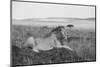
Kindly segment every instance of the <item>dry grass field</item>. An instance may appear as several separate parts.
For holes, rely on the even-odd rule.
[[[69,62],[80,62],[91,61],[95,61],[96,59],[96,43],[95,45],[96,40],[95,35],[95,31],[91,30],[87,30],[71,29],[67,30],[68,34],[68,40],[64,40],[63,43],[67,45],[74,49],[74,51],[72,51],[62,48],[64,49],[60,48],[59,49],[55,48],[49,51],[43,52],[42,50],[41,53],[36,53],[33,51],[29,49],[27,50],[28,49],[23,49],[21,48],[29,35],[26,33],[29,33],[33,35],[35,37],[42,37],[46,34],[49,33],[52,28],[42,27],[38,27],[26,26],[16,25],[12,25],[11,35],[11,39],[12,53],[11,58],[12,56],[12,65],[31,65],[35,64],[33,65],[40,64],[60,63]]]

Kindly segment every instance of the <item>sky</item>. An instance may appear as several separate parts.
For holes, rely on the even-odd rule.
[[[83,6],[68,5],[52,4],[41,3],[37,3],[23,2],[17,2],[13,1],[12,4],[12,19],[22,19],[37,18],[41,18],[56,17],[62,17],[67,18],[65,17],[70,18],[92,18],[90,17],[94,18],[95,16],[95,7]]]

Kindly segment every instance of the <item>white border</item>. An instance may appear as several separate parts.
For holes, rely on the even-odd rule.
[[[0,0],[0,66],[5,67],[11,67],[9,66],[10,62],[10,0]],[[51,66],[56,67],[67,67],[65,66],[70,67],[99,67],[100,65],[100,51],[99,53],[100,49],[100,38],[99,40],[100,34],[100,29],[99,31],[100,27],[100,0],[28,0],[31,1],[36,1],[49,2],[64,3],[80,4],[81,4],[96,5],[97,7],[97,61],[95,62],[91,62],[77,63],[60,64],[46,65],[39,65],[38,67],[53,67]],[[35,67],[37,66],[26,66],[29,67]]]

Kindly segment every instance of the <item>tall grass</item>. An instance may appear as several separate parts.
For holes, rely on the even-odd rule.
[[[59,61],[62,59],[59,57],[56,56],[60,56],[62,53],[62,56],[61,57],[63,56],[62,60],[63,60],[67,62],[73,62],[77,60],[73,59],[70,57],[73,56],[75,58],[76,55],[78,57],[82,59],[77,59],[78,62],[79,61],[95,61],[96,59],[96,53],[95,49],[96,51],[95,36],[95,31],[91,30],[85,30],[73,29],[69,30],[71,29],[66,30],[66,34],[68,35],[68,40],[64,40],[63,42],[65,42],[63,43],[69,46],[73,49],[74,49],[74,51],[70,53],[71,52],[67,50],[68,53],[66,53],[66,50],[62,50],[64,51],[60,50],[61,51],[57,50],[57,51],[61,53],[60,54],[55,52],[55,50],[51,51],[48,53],[47,51],[46,55],[47,54],[51,57],[52,54],[56,54],[52,56],[55,56],[51,58],[53,59],[55,57],[57,58],[53,61],[50,59],[49,58],[47,62],[47,57],[46,60],[42,58],[44,57],[40,56],[43,55],[46,53],[43,54],[43,51],[42,54],[36,59],[40,60],[40,62],[33,58],[35,55],[35,53],[29,50],[25,50],[21,49],[21,48],[25,42],[28,37],[29,37],[28,33],[30,33],[32,36],[37,37],[42,37],[49,33],[50,32],[52,28],[43,27],[27,26],[16,25],[12,25],[11,36],[12,43],[10,44],[13,46],[17,46],[17,47],[19,51],[19,52],[23,52],[21,53],[17,53],[17,54],[16,56],[13,52],[13,59],[15,66],[18,62],[18,65],[23,64],[23,65],[25,64],[26,65],[31,64],[35,64],[36,61],[36,64],[39,63],[41,64],[41,62],[43,62],[42,64],[45,63],[43,64],[47,63],[51,63],[52,62],[57,63],[57,61]],[[18,51],[15,51],[15,53],[18,52]],[[65,51],[65,55],[63,52]],[[22,60],[20,60],[21,58],[22,56]],[[12,53],[14,49],[15,50],[14,48],[12,51]],[[58,59],[60,58],[61,59],[60,60]],[[51,52],[51,56],[50,53],[50,52]],[[38,58],[40,57],[41,59]],[[22,62],[23,61],[25,62]]]

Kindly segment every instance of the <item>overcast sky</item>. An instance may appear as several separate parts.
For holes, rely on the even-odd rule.
[[[15,19],[20,19],[35,18],[41,18],[56,17],[65,17],[69,18],[67,17],[78,18],[84,18],[95,17],[95,7],[83,6],[79,6],[69,5],[65,5],[51,4],[40,3],[36,3],[22,2],[12,2],[12,18]]]

